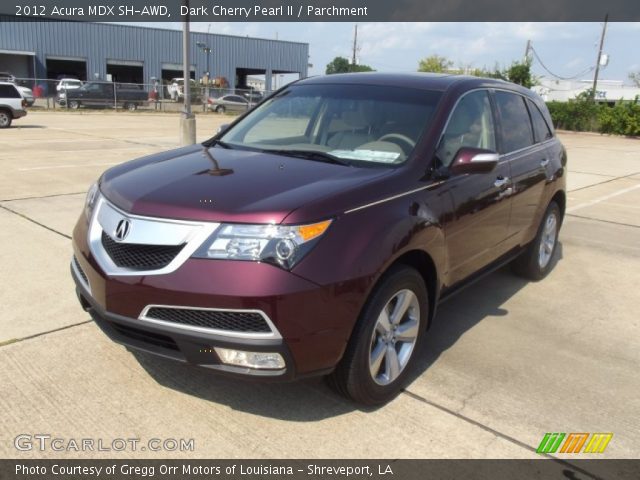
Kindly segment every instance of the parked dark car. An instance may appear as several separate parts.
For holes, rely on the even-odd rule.
[[[565,208],[566,154],[554,131],[545,103],[531,91],[503,81],[461,76],[371,73],[310,78],[287,85],[205,143],[146,157],[108,169],[88,192],[85,208],[74,229],[72,270],[81,303],[107,335],[120,344],[224,373],[263,379],[289,379],[326,374],[337,390],[364,404],[380,404],[395,396],[407,379],[415,353],[435,315],[437,305],[477,278],[511,261],[515,272],[538,281],[551,270]]]
[[[58,101],[61,106],[67,106],[72,109],[79,109],[81,106],[92,107],[118,106],[133,111],[148,101],[148,93],[135,84],[123,84],[107,82],[89,82],[76,89],[72,89],[58,92]]]

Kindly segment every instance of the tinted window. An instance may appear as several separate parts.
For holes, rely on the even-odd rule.
[[[501,119],[501,125],[502,153],[509,153],[533,145],[533,137],[531,123],[526,107],[524,98],[519,95],[506,92],[498,91],[495,95],[497,106]]]
[[[437,155],[443,166],[449,166],[460,148],[465,147],[481,148],[496,151],[494,125],[491,107],[487,91],[478,91],[467,94],[460,100],[450,118],[437,150]]]
[[[0,85],[0,98],[20,98],[21,96],[17,89],[12,85]]]
[[[538,142],[542,142],[548,139],[552,138],[552,134],[542,114],[538,108],[531,100],[527,100],[527,104],[528,104],[534,131],[535,141]]]

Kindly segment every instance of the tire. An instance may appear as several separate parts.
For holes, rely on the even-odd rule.
[[[383,404],[394,398],[402,389],[427,323],[429,304],[428,292],[423,278],[415,269],[405,266],[396,266],[386,273],[371,294],[364,307],[353,331],[343,358],[334,371],[328,378],[329,384],[341,394],[360,404],[373,406]],[[407,306],[401,316],[396,314],[395,309],[404,301]],[[391,328],[383,328],[384,318],[389,318]],[[400,330],[404,333],[406,340],[402,341],[399,336]],[[386,311],[389,315],[385,316],[381,315]]]
[[[518,275],[535,281],[540,280],[546,276],[553,267],[553,260],[557,246],[557,242],[560,228],[562,223],[562,216],[558,204],[553,200],[549,205],[543,217],[536,236],[534,240],[528,245],[524,251],[512,264],[512,270]]]
[[[225,108],[225,107],[220,105],[215,108],[215,112],[220,114],[224,114],[226,109]]]
[[[3,109],[0,109],[0,128],[8,128],[11,126],[12,120],[12,116],[11,112],[8,111]]]
[[[126,105],[125,103],[125,108],[129,111],[136,111],[137,109],[137,105],[134,103],[127,103]]]
[[[76,100],[72,100],[68,102],[69,109],[70,108],[74,110],[75,110],[79,109],[80,105],[80,102]]]

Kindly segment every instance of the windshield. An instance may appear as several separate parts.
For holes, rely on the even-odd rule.
[[[231,147],[256,149],[311,159],[307,152],[321,152],[327,158],[334,158],[350,164],[395,165],[402,163],[409,157],[421,135],[429,125],[441,93],[407,88],[364,85],[293,85],[260,105],[220,138]]]

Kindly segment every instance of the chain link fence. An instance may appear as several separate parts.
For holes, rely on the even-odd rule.
[[[56,110],[105,109],[120,111],[138,111],[181,112],[184,107],[184,82],[156,82],[148,84],[99,81],[84,81],[73,79],[52,80],[48,79],[16,78],[0,78],[4,81],[11,81],[16,84],[27,102],[28,107],[39,109]],[[197,112],[234,113],[242,113],[252,108],[268,95],[267,91],[251,88],[220,88],[213,85],[204,85],[192,80],[190,87],[192,111]]]

